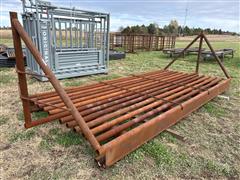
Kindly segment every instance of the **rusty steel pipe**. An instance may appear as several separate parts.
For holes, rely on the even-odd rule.
[[[110,118],[107,119],[103,117],[102,117],[95,121],[101,122],[106,122],[105,123],[98,126],[90,130],[94,134],[96,134],[105,130],[111,127],[128,119],[136,115],[155,107],[160,105],[164,103],[162,100],[156,101],[153,100],[155,99],[149,100],[151,104],[149,104],[143,107],[139,106],[137,107],[138,109],[120,117],[108,122],[107,122],[106,121]],[[191,91],[193,89],[189,88],[180,87],[171,92],[171,95],[169,92],[164,94],[159,95],[158,97],[163,97],[167,100],[169,101]],[[211,81],[211,79],[208,79],[194,86],[201,86],[201,84]],[[131,108],[130,110],[132,110]],[[129,112],[128,110],[127,112]],[[113,118],[112,116],[111,118]],[[91,122],[93,122],[92,120]],[[151,103],[152,102],[154,103]],[[119,111],[120,113],[120,110]]]
[[[77,126],[75,126],[74,129],[76,132],[81,132],[79,127]],[[203,82],[206,83],[206,82],[207,81]],[[189,85],[191,85],[190,83]],[[201,90],[200,88],[199,90]],[[205,77],[205,79],[206,79],[206,78]],[[193,84],[193,83],[192,82],[192,84]],[[89,123],[88,122],[88,124],[89,124]]]
[[[88,94],[94,94],[102,92],[106,92],[104,93],[108,92],[106,91],[107,89],[100,88],[100,90],[93,91],[92,88],[90,93],[89,91],[89,89],[87,93],[81,92],[83,91],[77,92],[73,92],[75,93],[70,95],[71,99],[76,99],[80,97],[85,96]],[[139,82],[143,83],[142,80],[140,80],[139,78],[135,80],[137,82],[129,82],[122,84],[125,85],[130,85],[137,84]],[[47,99],[47,101],[50,101],[53,103],[56,103],[60,101],[53,101],[50,100],[52,99]],[[114,87],[110,87],[108,84],[108,86],[106,85],[109,90],[112,90],[113,88]],[[44,100],[40,101],[38,102],[44,102],[42,101]],[[148,79],[147,81],[149,81]],[[116,89],[115,87],[114,89]]]
[[[203,92],[192,98],[182,103],[183,111],[181,107],[177,106],[152,119],[151,121],[148,121],[137,127],[131,130],[103,145],[101,150],[99,152],[99,157],[102,157],[104,161],[99,161],[97,162],[102,163],[106,166],[110,166],[116,162],[121,159],[126,155],[138,148],[138,147],[154,137],[166,129],[175,124],[210,100],[228,89],[230,84],[230,79],[224,80],[218,84],[208,89],[208,91]]]
[[[152,86],[149,87],[148,85],[146,88],[142,89],[138,89],[138,90],[143,91],[145,91],[145,93],[150,93],[154,92],[152,93],[157,94],[158,92],[157,90],[168,87],[169,85],[170,84],[162,83],[156,84],[155,82],[154,86],[150,87]],[[188,79],[191,79],[197,76],[198,75],[191,75],[193,76],[188,76],[184,78],[184,76],[179,77],[174,79],[171,78],[173,82],[174,81],[181,82]],[[138,96],[136,97],[141,97],[141,94],[137,94]],[[66,120],[64,117],[62,120],[66,121]],[[111,105],[113,105],[112,103],[114,102],[111,102]],[[124,99],[128,100],[125,98],[124,98]],[[95,117],[95,112],[94,115]],[[170,80],[169,82],[171,82]],[[172,86],[171,84],[170,86]],[[160,91],[162,91],[161,89]],[[103,112],[102,110],[101,112]],[[67,116],[66,118],[68,118]],[[178,80],[180,81],[177,81]],[[160,85],[162,86],[159,86]],[[175,86],[176,88],[176,85]]]
[[[100,86],[88,88],[83,89],[85,90],[79,91],[74,91],[70,93],[68,93],[68,94],[71,99],[77,98],[88,95],[97,93],[98,92],[107,92],[105,91],[110,90],[114,88],[108,86],[104,84],[98,83],[98,84],[102,86]],[[61,100],[59,96],[54,96],[54,97],[38,100],[38,102],[50,102],[51,100],[51,103],[56,103],[61,102]],[[128,82],[122,82],[125,84],[130,84],[135,82],[131,82],[127,81]],[[134,78],[136,79],[131,81],[136,81],[136,82],[140,80],[136,78]],[[89,91],[90,90],[92,91]]]
[[[115,105],[106,109],[104,109],[100,111],[95,112],[89,111],[85,113],[84,112],[80,112],[83,113],[85,118],[86,118],[86,122],[92,121],[93,120],[97,118],[102,115],[104,115],[108,113],[110,113],[115,110],[117,110],[121,108],[123,108],[130,105],[134,105],[133,104],[146,99],[150,97],[148,96],[144,96],[144,95],[140,97],[139,97],[136,99],[129,100],[121,104],[117,105]],[[67,118],[63,118],[64,122],[68,122],[66,123],[67,127],[71,128],[77,125],[73,118],[71,117],[65,117]],[[91,127],[93,126],[88,126]],[[90,114],[91,113],[93,114]]]
[[[104,104],[105,105],[104,103],[113,103],[115,99],[124,98],[124,97],[128,98],[128,96],[134,94],[133,92],[130,92],[126,93],[126,95],[122,94],[113,98],[106,99],[101,102],[102,101],[99,101],[95,103],[91,104],[86,104],[88,105],[78,107],[79,112],[81,110],[87,109],[98,105]],[[62,118],[60,122],[63,123],[66,121],[62,121]],[[65,112],[64,116],[66,114]],[[156,84],[155,85],[156,87]]]
[[[99,94],[95,96],[89,97],[90,96],[82,98],[73,100],[74,104],[75,102],[75,106],[85,105],[83,104],[85,104],[94,102],[100,100],[111,97],[127,92],[129,91],[125,90],[120,90],[116,89],[116,91],[114,91],[111,93],[108,92],[107,95],[103,94],[102,96],[99,96]],[[152,82],[148,84],[142,83],[141,83],[142,85],[141,86],[137,85],[133,85],[134,87],[129,89],[136,89],[140,88],[144,86],[148,86],[149,85],[154,84],[154,82]],[[50,110],[49,113],[52,114],[57,113],[63,111],[60,109],[52,109],[54,110]],[[59,106],[61,105],[59,104],[55,104]],[[47,110],[46,108],[45,110]]]
[[[45,106],[45,110],[49,110],[53,109],[53,106],[52,108],[49,104],[49,106]],[[55,102],[51,101],[51,104],[55,104],[57,102],[53,101]],[[71,97],[71,99],[77,99],[72,97]],[[59,107],[62,107],[60,106],[62,105],[58,104]],[[42,103],[38,101],[40,105]],[[80,96],[78,97],[80,97],[84,96],[82,95]],[[101,90],[102,91],[106,93],[105,91]],[[40,107],[44,107],[42,106],[44,105],[40,106]],[[150,80],[149,82],[151,82]],[[86,96],[85,98],[87,98]],[[141,81],[141,83],[142,83],[142,82]],[[112,88],[113,88],[113,87],[112,86]],[[115,87],[115,89],[116,89],[116,88]],[[98,90],[98,92],[99,92],[99,91]],[[80,91],[80,93],[81,93],[81,92]],[[99,95],[99,94],[98,93],[98,95]]]
[[[75,105],[76,106],[83,105],[85,104],[94,102],[100,100],[110,97],[117,96],[115,95],[121,94],[129,91],[125,90],[120,90],[115,88],[115,89],[112,90],[107,92],[103,92],[98,94],[93,95],[75,99],[72,100]],[[60,109],[55,109],[49,106],[46,107],[44,107],[45,112],[46,111],[49,111],[50,114],[53,114],[58,113],[64,111]],[[152,82],[148,84],[142,83],[142,86],[150,85],[155,84]],[[61,103],[55,104],[60,107],[64,107],[65,106]],[[133,89],[135,89],[139,87],[135,85],[134,85],[132,86],[134,86]]]
[[[66,92],[69,94],[75,92],[85,90],[87,89],[101,87],[105,85],[102,84],[90,84],[92,85],[88,85],[77,87],[70,88],[72,87],[66,88]],[[34,97],[37,98],[38,100],[45,99],[49,99],[53,97],[56,97],[57,95],[55,91],[51,91],[53,92],[41,93],[40,93],[36,95],[31,96],[33,99]],[[126,82],[127,79],[127,81],[136,79],[136,77],[127,77],[125,78],[120,78],[116,80],[108,80],[105,82],[110,82],[115,83],[115,82],[119,83],[122,82]],[[163,71],[161,70],[157,71],[155,71],[150,73],[146,73],[146,75],[153,75],[159,73],[160,73]],[[164,72],[165,73],[168,71]],[[173,72],[176,73],[178,72]]]
[[[136,87],[138,87],[136,92],[135,93],[139,91],[139,92],[149,90],[147,89],[155,88],[159,88],[159,85],[165,85],[166,87],[166,83],[161,82],[158,84],[155,83],[150,85],[146,84],[145,85],[145,86],[140,87],[138,83],[138,86]],[[186,78],[184,77],[190,78],[188,77],[198,76],[196,75],[191,75],[183,76],[185,75],[178,76],[180,75],[176,75],[174,76],[170,76],[166,79],[168,79],[168,81],[167,85],[170,85],[168,84],[179,79]],[[121,89],[120,86],[119,89]],[[169,81],[170,80],[172,81]]]
[[[83,90],[85,91],[74,92],[70,94],[68,94],[69,96],[72,100],[75,99],[89,95],[93,95],[97,93],[104,92],[106,93],[108,89],[109,91],[115,89],[116,89],[116,88],[105,85],[105,87],[101,87],[96,89],[92,87],[90,92],[89,89]],[[58,98],[60,97],[52,97],[54,98],[50,98],[38,101],[40,103],[51,102],[52,104],[61,103],[61,99]],[[130,85],[137,84],[139,82],[143,83],[141,79],[140,81],[139,77],[136,82],[127,82],[122,85]],[[47,108],[49,107],[45,107],[47,111],[48,110],[51,110],[51,107],[49,106],[50,109]],[[144,81],[148,81],[150,80],[146,80]],[[41,105],[40,107],[42,107]]]
[[[108,121],[110,119],[120,115],[124,113],[128,112],[137,108],[139,108],[145,105],[152,103],[155,105],[157,104],[153,102],[156,100],[154,98],[150,98],[146,100],[141,102],[125,108],[106,115],[96,119],[88,123],[87,122],[88,126],[95,126],[104,122]],[[178,92],[185,89],[185,87],[180,87],[175,89],[164,93],[157,96],[155,97],[159,98],[163,98],[168,97],[168,96],[173,94],[178,95],[177,92]],[[113,124],[116,120],[115,118],[113,121],[106,123],[93,129],[91,131],[94,133],[96,130],[101,129],[101,126],[108,127],[107,123],[108,124]],[[197,83],[199,81],[201,82],[202,80],[203,79],[194,82]],[[191,90],[191,88],[187,88],[187,90]],[[148,106],[146,107],[153,108],[149,106]],[[119,117],[122,118],[123,118],[123,116]]]
[[[36,94],[29,96],[32,98],[39,98],[37,99],[48,98],[53,96],[57,96],[56,91],[49,91],[51,92],[47,92],[37,93]],[[69,87],[65,88],[66,92],[70,92],[69,93],[73,91],[83,90],[87,88],[89,89],[90,88],[96,87],[100,85],[101,84],[93,84],[86,85],[74,87]],[[121,77],[123,78],[119,78],[111,80],[105,80],[108,82],[118,82],[118,81],[120,82],[126,80],[130,78],[135,78],[133,77]],[[156,70],[158,71],[143,73],[143,75],[147,75],[157,73],[162,71],[164,70]]]
[[[115,110],[125,107],[125,106],[133,104],[133,103],[141,101],[146,99],[150,97],[145,95],[138,95],[137,99],[134,99],[125,103],[114,105],[116,106],[111,106],[110,108],[106,109],[100,111],[95,113],[94,112],[90,112],[93,114],[91,114],[88,112],[90,115],[91,116],[86,117],[85,116],[85,121],[87,122],[101,115],[106,114]],[[171,85],[170,87],[165,84],[165,85],[157,89],[159,90],[153,89],[151,89],[145,93],[150,93],[152,95],[156,95],[162,92],[168,91],[173,89],[177,87],[177,85]],[[72,127],[77,125],[72,117],[71,118],[65,117],[67,118],[63,118],[65,122],[70,119],[72,121],[68,123],[68,127]],[[198,77],[195,78],[190,76],[189,78],[188,76],[189,81],[193,81],[195,79],[200,78]],[[91,118],[89,119],[88,117],[89,117]],[[107,110],[109,111],[106,111]]]
[[[87,92],[88,94],[89,92],[87,91],[91,90],[91,92],[96,91],[94,92],[105,92],[101,89],[104,88],[108,88],[110,87],[102,83],[103,86],[95,88],[92,88],[86,89],[83,91],[74,91],[74,92],[69,94],[69,97],[70,95],[71,99],[73,98],[77,98],[79,97],[74,95],[82,94],[81,95]],[[139,78],[135,77],[135,79],[130,81],[117,83],[115,84],[121,84],[126,85],[128,84],[142,82]],[[59,101],[59,97],[57,96],[54,97],[45,99],[43,99],[40,101],[38,102],[49,101],[56,102],[53,100],[58,99]],[[157,76],[159,76],[162,74],[157,74]],[[167,75],[166,73],[165,77]],[[101,84],[101,83],[97,83],[100,84]],[[100,91],[99,90],[100,88]]]
[[[105,132],[96,137],[96,138],[99,142],[104,141],[111,137],[116,135],[122,131],[140,122],[165,110],[173,105],[172,103],[167,103],[150,111],[143,115],[139,117],[134,118],[134,119],[127,122]],[[175,103],[180,103],[184,100],[189,99],[189,97],[194,96],[200,92],[199,90],[193,90],[186,94],[182,96],[181,96],[174,100]],[[204,86],[203,87],[203,88],[207,88],[221,81],[221,79],[217,79],[213,81],[212,81],[208,84]]]

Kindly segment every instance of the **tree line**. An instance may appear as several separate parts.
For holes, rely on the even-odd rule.
[[[237,35],[237,33],[235,32],[224,31],[220,29],[212,29],[208,28],[204,29],[200,28],[191,28],[187,26],[184,27],[179,25],[177,21],[178,20],[171,20],[169,24],[164,26],[163,28],[159,27],[159,25],[155,23],[152,23],[146,26],[147,25],[137,25],[133,26],[121,27],[120,26],[119,31],[125,34],[146,34],[165,35],[183,36],[187,36],[196,35],[203,31],[208,34],[218,34],[223,35],[221,34],[233,35]]]
[[[12,28],[8,26],[3,26],[1,27],[0,25],[0,30],[7,30]]]

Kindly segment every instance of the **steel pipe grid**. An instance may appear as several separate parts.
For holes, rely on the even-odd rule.
[[[100,164],[109,166],[134,149],[149,139],[180,120],[194,110],[224,91],[229,87],[230,79],[225,80],[221,78],[204,76],[198,75],[194,73],[192,74],[164,70],[125,78],[121,78],[116,80],[100,82],[96,84],[72,89],[70,88],[66,90],[67,93],[83,118],[90,130],[101,146],[99,150],[99,158],[97,158]],[[75,131],[81,134],[81,129],[70,112],[65,110],[66,106],[62,102],[60,96],[55,92],[47,92],[49,93],[38,94],[38,96],[31,97],[31,101],[42,110],[48,113],[49,122],[50,121],[59,119],[60,123],[64,124]],[[135,141],[140,138],[137,146]],[[154,120],[157,124],[151,125]],[[144,132],[140,132],[143,127]],[[149,126],[149,129],[144,128]],[[149,135],[149,138],[144,138]]]
[[[52,121],[56,120],[77,132],[82,134],[90,143],[95,150],[97,155],[96,159],[99,165],[104,166],[110,166],[141,145],[171,126],[175,124],[189,114],[210,100],[228,89],[231,79],[223,65],[214,52],[209,42],[203,33],[194,39],[179,55],[180,56],[196,41],[200,38],[199,52],[201,52],[202,43],[204,39],[209,46],[214,56],[228,79],[198,75],[199,59],[197,63],[196,73],[187,73],[171,71],[167,69],[176,59],[173,59],[165,69],[117,79],[79,87],[67,88],[62,88],[59,82],[49,67],[45,63],[37,49],[19,22],[16,13],[10,12],[11,17],[12,31],[14,39],[14,45],[17,62],[16,66],[18,75],[19,83],[20,95],[23,105],[25,121],[25,127],[28,128]],[[20,38],[22,39],[55,89],[53,92],[46,92],[33,95],[29,95],[27,86],[26,77],[29,73],[25,71]],[[44,111],[48,113],[47,117],[36,120],[32,120],[31,111]]]

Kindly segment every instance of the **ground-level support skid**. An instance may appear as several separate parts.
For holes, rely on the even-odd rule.
[[[22,100],[25,120],[25,127],[28,128],[52,121],[59,120],[67,126],[82,134],[89,142],[96,152],[97,156],[96,159],[99,165],[106,166],[110,166],[141,145],[169,127],[173,125],[192,112],[210,100],[228,89],[230,82],[230,78],[219,59],[216,59],[227,77],[226,79],[215,77],[210,77],[198,74],[199,56],[196,71],[195,73],[185,73],[166,70],[176,59],[173,59],[165,69],[138,75],[134,75],[114,80],[105,81],[90,85],[64,89],[49,68],[44,62],[40,54],[18,21],[16,13],[10,13],[17,64],[17,70],[19,81],[20,96]],[[56,92],[47,92],[30,96],[28,93],[20,36],[33,55],[39,65],[54,88]],[[32,120],[31,115],[32,111],[44,111],[49,113],[48,117],[36,120]],[[205,37],[202,33],[188,46],[184,49],[182,53],[191,46],[191,44],[200,38],[199,52],[201,52],[201,43]]]

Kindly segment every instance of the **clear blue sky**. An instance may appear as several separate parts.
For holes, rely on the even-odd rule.
[[[148,24],[153,22],[159,24],[160,28],[169,23],[170,19],[176,19],[182,25],[184,22],[185,10],[188,6],[186,25],[190,27],[213,28],[237,32],[240,32],[239,22],[240,24],[239,13],[240,5],[239,0],[183,0],[171,0],[173,1],[162,0],[100,0],[49,0],[56,6],[75,7],[80,9],[97,11],[104,12],[109,12],[111,15],[111,31],[116,31],[120,26]],[[1,0],[0,8],[1,12],[0,26],[9,26],[9,22],[8,11],[13,11],[22,12],[21,0]]]

